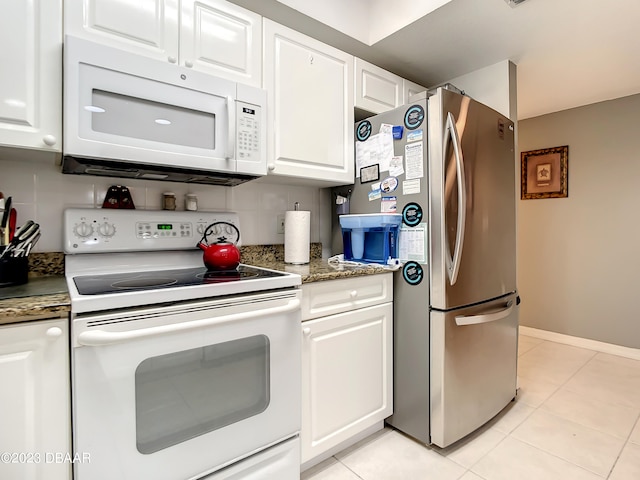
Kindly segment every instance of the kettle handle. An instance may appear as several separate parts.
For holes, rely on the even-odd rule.
[[[240,233],[238,228],[234,224],[227,222],[215,222],[206,227],[203,236],[198,244],[199,247],[203,243],[207,246],[211,245],[208,238],[210,235],[214,233],[215,226],[220,225],[225,225],[232,228],[234,232],[230,233],[231,238],[235,237],[235,240],[231,240],[223,234],[217,238],[218,242],[213,243],[222,243],[226,242],[231,243],[235,245],[239,242],[240,238]]]

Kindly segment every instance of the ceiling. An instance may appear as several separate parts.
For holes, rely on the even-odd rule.
[[[406,1],[390,2],[377,0],[327,1],[320,3],[332,13],[322,16],[322,22],[298,10],[313,14],[312,8],[300,7],[319,3],[303,0],[230,0],[235,3],[380,66],[410,80],[428,87],[505,60],[510,60],[517,65],[518,118],[523,119],[629,95],[640,93],[640,0],[618,0],[614,2],[576,0],[527,0],[513,8],[503,0],[452,0],[428,13],[400,28],[394,25],[386,36],[379,41],[380,31],[381,5],[389,5],[389,23],[397,22],[396,5],[404,5]],[[433,0],[413,0],[412,5],[433,3]],[[341,9],[333,11],[332,5],[342,5]],[[297,10],[281,2],[296,5]],[[364,32],[368,27],[371,33],[368,37]]]

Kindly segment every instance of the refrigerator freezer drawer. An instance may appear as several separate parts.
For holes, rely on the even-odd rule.
[[[515,293],[500,299],[467,308],[445,312],[431,311],[431,442],[441,447],[446,447],[480,427],[502,410],[516,395],[518,312]]]

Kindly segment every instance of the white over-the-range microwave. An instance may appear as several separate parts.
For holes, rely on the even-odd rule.
[[[78,38],[66,36],[64,46],[63,173],[68,173],[224,185],[236,185],[267,173],[266,144],[266,91],[256,88]]]

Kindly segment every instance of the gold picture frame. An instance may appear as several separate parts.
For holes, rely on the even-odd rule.
[[[568,197],[568,145],[550,148],[521,152],[521,199],[563,198]]]

